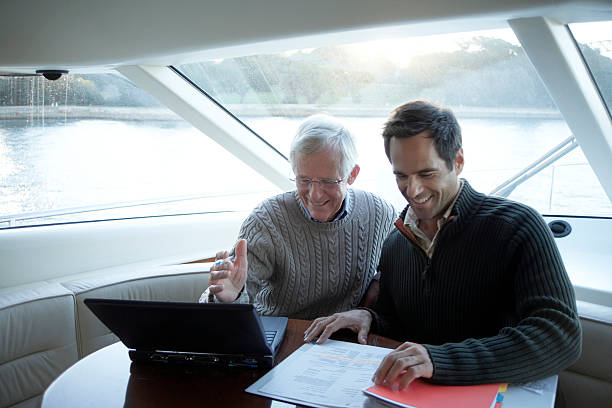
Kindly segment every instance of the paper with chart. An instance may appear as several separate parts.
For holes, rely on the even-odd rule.
[[[371,378],[382,360],[392,349],[357,344],[332,340],[328,340],[321,345],[313,344],[305,344],[285,360],[246,390],[249,392],[299,404],[324,407],[362,407],[368,404],[368,399],[362,391],[366,387],[373,385]]]

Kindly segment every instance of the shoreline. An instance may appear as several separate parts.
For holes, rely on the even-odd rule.
[[[70,119],[134,120],[158,120],[163,121],[182,120],[177,114],[165,108],[157,107],[148,108],[138,107],[119,107],[45,106],[40,107],[26,106],[16,106],[4,107],[0,106],[0,120],[11,120]],[[266,117],[275,116],[300,118],[323,112],[336,116],[345,117],[388,117],[392,110],[393,106],[330,106],[301,104],[297,105],[269,105],[247,104],[236,104],[225,106],[231,113],[239,117]],[[561,113],[555,110],[542,109],[491,108],[484,107],[460,107],[451,108],[459,118],[515,118],[538,119],[563,119]]]

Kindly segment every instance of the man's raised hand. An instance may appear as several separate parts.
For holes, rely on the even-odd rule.
[[[236,245],[234,257],[230,257],[226,250],[218,252],[216,256],[217,260],[210,270],[209,287],[209,291],[214,294],[219,301],[224,302],[232,302],[237,299],[246,282],[248,268],[247,253],[247,241],[241,238]]]

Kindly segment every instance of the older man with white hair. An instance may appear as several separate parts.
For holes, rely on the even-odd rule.
[[[346,127],[330,116],[319,114],[307,118],[300,126],[291,146],[290,159],[295,176],[296,189],[270,198],[259,204],[243,223],[237,244],[231,253],[224,251],[217,253],[218,262],[211,269],[209,286],[200,299],[201,302],[253,302],[260,314],[305,319],[356,308],[365,298],[370,305],[377,294],[378,282],[374,279],[383,243],[391,229],[395,213],[391,205],[374,194],[350,188],[361,170],[356,163],[357,154],[353,137]]]

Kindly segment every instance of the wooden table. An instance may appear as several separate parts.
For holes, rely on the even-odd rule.
[[[146,363],[132,363],[129,358],[127,348],[119,342],[97,351],[82,359],[57,378],[43,394],[42,408],[60,408],[83,407],[102,408],[125,407],[133,408],[144,407],[271,407],[272,400],[247,393],[244,390],[266,373],[268,369],[255,369],[239,367],[186,367],[168,366],[164,364]],[[286,334],[276,359],[276,365],[303,344],[303,334],[311,321],[290,319],[288,323]],[[395,348],[400,342],[371,334],[368,337],[368,344],[384,347]],[[338,340],[356,341],[356,334],[349,332],[342,332],[331,337]]]

